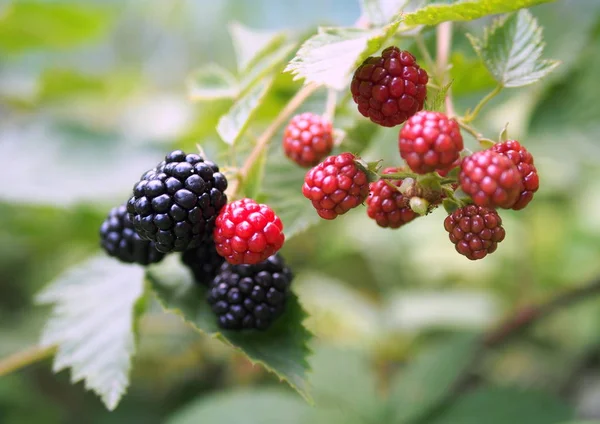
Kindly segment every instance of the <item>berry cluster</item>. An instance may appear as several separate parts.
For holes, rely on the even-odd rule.
[[[132,196],[125,204],[112,209],[100,228],[101,245],[108,254],[124,262],[145,265],[159,262],[169,253],[182,252],[181,261],[189,268],[198,284],[208,287],[208,301],[216,315],[219,323],[224,329],[266,329],[284,310],[292,275],[277,252],[284,244],[283,224],[270,207],[246,198],[227,204],[227,179],[216,164],[197,154],[188,154],[176,149],[156,166],[143,174],[133,188]]]
[[[311,114],[297,115],[285,132],[284,147],[286,154],[301,166],[316,165],[306,173],[302,190],[303,195],[310,200],[320,217],[331,220],[366,202],[367,215],[381,227],[397,229],[443,204],[449,214],[443,225],[459,253],[472,260],[480,259],[495,251],[505,234],[497,208],[520,210],[524,208],[532,199],[539,186],[539,180],[532,156],[518,141],[510,140],[496,143],[487,149],[466,155],[460,128],[464,123],[439,112],[422,110],[426,96],[427,72],[419,67],[411,53],[388,46],[379,57],[369,57],[355,70],[350,89],[351,93],[360,113],[381,126],[390,127],[405,122],[398,135],[398,151],[407,168],[386,168],[380,173],[378,162],[366,163],[349,151],[325,158],[321,163],[314,163],[324,157],[325,135],[332,131],[328,120],[326,129],[316,124],[322,120]],[[462,192],[460,196],[455,194],[459,188]]]

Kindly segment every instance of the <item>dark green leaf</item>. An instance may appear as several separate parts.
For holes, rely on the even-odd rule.
[[[558,398],[546,393],[522,390],[517,388],[482,388],[461,397],[440,412],[433,420],[429,421],[430,424],[482,424],[482,416],[486,424],[526,423],[531,424],[556,424],[571,419],[575,412]]]
[[[214,63],[211,63],[194,71],[187,80],[188,94],[189,98],[193,101],[203,101],[224,98],[233,98],[238,95],[239,88],[235,77],[227,70]]]
[[[542,28],[538,26],[537,21],[526,9],[496,20],[490,28],[486,28],[484,35],[481,40],[469,35],[469,39],[486,66],[498,83],[506,87],[517,87],[532,84],[548,74],[559,65],[558,61],[541,59],[544,47],[542,35]]]
[[[205,301],[205,290],[195,284],[189,271],[174,257],[170,257],[158,265],[152,266],[147,274],[152,286],[164,308],[179,315],[196,330],[221,340],[247,355],[251,362],[260,364],[280,378],[286,381],[304,397],[310,400],[306,378],[309,367],[307,360],[310,351],[308,345],[313,335],[301,324],[307,315],[300,305],[296,296],[292,295],[288,300],[286,311],[267,331],[238,332],[221,330],[218,326],[214,315]]]
[[[97,256],[66,272],[37,296],[37,302],[44,304],[54,304],[52,314],[45,327],[40,341],[43,346],[57,345],[58,349],[54,360],[53,371],[58,372],[66,368],[71,368],[73,383],[84,380],[86,388],[94,391],[100,396],[108,409],[114,410],[129,385],[129,373],[131,366],[131,357],[135,350],[134,327],[135,308],[143,294],[143,268],[136,265],[126,265],[105,256]]]

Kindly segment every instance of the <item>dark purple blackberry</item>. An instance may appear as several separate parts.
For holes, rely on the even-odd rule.
[[[142,238],[155,242],[157,250],[166,253],[173,251],[182,251],[196,247],[211,236],[216,217],[221,209],[227,202],[225,191],[227,187],[227,181],[224,175],[220,173],[217,165],[197,154],[186,154],[179,149],[167,155],[157,167],[145,173],[134,187],[133,194],[126,205],[135,229]]]
[[[219,270],[225,259],[217,253],[214,242],[211,238],[209,241],[203,243],[197,247],[183,252],[182,257],[182,261],[192,272],[197,283],[205,286],[209,286]]]
[[[268,328],[276,318],[283,313],[289,293],[289,287],[293,277],[290,269],[286,267],[283,259],[278,253],[255,265],[232,265],[226,262],[222,265],[219,273],[213,281],[207,294],[207,299],[213,311],[217,315],[219,327],[230,330],[253,329],[263,330]]]
[[[123,262],[145,265],[161,261],[165,255],[157,250],[156,250],[154,242],[142,239],[135,231],[128,215],[125,204],[112,209],[102,224],[100,230],[101,246],[107,253]]]

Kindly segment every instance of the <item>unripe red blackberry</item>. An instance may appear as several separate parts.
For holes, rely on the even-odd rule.
[[[516,140],[510,140],[496,144],[490,149],[509,158],[517,167],[522,178],[523,187],[516,202],[511,209],[518,210],[523,209],[532,199],[539,186],[539,179],[533,157],[529,151]]]
[[[463,159],[459,176],[459,182],[463,191],[470,196],[476,205],[495,208],[511,208],[516,202],[523,187],[521,174],[518,169],[508,157],[490,150],[477,152]]]
[[[307,112],[294,116],[291,120],[285,130],[283,140],[283,146],[285,154],[293,161],[303,167],[310,167],[317,164],[330,153],[333,147],[333,129],[330,121],[317,114]]]
[[[350,153],[343,153],[336,156],[331,156],[310,170],[306,175],[302,189],[303,195],[311,201],[320,217],[330,220],[335,218],[358,206],[367,198],[369,191],[368,177],[364,170],[357,165],[355,156]]]
[[[221,212],[217,218],[213,235],[217,252],[231,264],[256,264],[265,260],[278,251],[283,245],[285,238],[283,231],[283,225],[280,219],[268,205],[256,203],[253,199],[245,198],[228,204]]]
[[[399,187],[403,180],[385,180],[381,179],[370,184],[370,190],[368,198],[366,200],[368,216],[376,221],[380,227],[396,229],[416,218],[418,215],[409,207],[409,199],[391,185]],[[398,168],[385,168],[382,174],[389,174],[398,172]]]
[[[439,112],[421,111],[410,117],[399,133],[399,149],[401,156],[412,170],[417,173],[422,174],[451,168],[463,149],[463,139],[456,121]]]
[[[497,249],[497,245],[505,238],[505,231],[502,226],[502,219],[494,209],[473,205],[469,205],[458,209],[451,214],[447,216],[444,222],[444,227],[449,234],[449,239],[455,246],[457,252],[471,260],[476,260],[484,258],[488,254],[492,253]]]
[[[426,96],[428,77],[427,72],[418,65],[413,55],[407,51],[402,51],[393,46],[384,49],[381,56],[369,57],[358,67],[353,76],[351,87],[351,93],[360,113],[374,122],[385,127],[391,127],[401,124],[423,107]]]

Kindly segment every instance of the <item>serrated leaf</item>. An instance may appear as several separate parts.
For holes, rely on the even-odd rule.
[[[229,71],[214,63],[212,63],[195,70],[188,78],[187,83],[188,97],[193,101],[202,101],[226,98],[233,98],[238,95],[239,89],[236,79]]]
[[[397,374],[391,384],[390,396],[389,400],[390,414],[397,422],[410,422],[420,417],[439,405],[448,393],[457,378],[469,364],[472,357],[471,353],[477,345],[477,337],[472,334],[459,334],[420,353],[408,367]]]
[[[365,17],[369,23],[375,26],[383,26],[389,23],[401,10],[408,0],[360,0],[360,4],[362,13],[361,16]]]
[[[234,21],[228,25],[229,32],[232,39],[234,50],[236,55],[238,70],[241,73],[251,68],[262,58],[276,50],[282,44],[286,38],[286,33],[252,29]]]
[[[528,10],[522,10],[517,13],[496,20],[490,28],[486,28],[483,38],[480,40],[471,35],[467,35],[472,45],[498,83],[506,87],[519,87],[534,83],[548,74],[559,65],[558,61],[540,59],[545,45],[542,38],[542,28],[538,26],[537,21]]]
[[[195,284],[189,272],[174,256],[149,269],[147,276],[160,302],[166,310],[176,313],[196,330],[221,340],[245,354],[251,362],[260,364],[286,382],[305,398],[310,401],[306,380],[309,367],[307,357],[310,351],[308,347],[312,334],[301,324],[307,316],[293,293],[288,300],[285,313],[267,330],[262,332],[239,332],[222,330],[218,326],[214,315],[205,301],[205,289]]]
[[[217,127],[217,131],[224,142],[230,145],[235,145],[247,127],[253,115],[265,97],[273,81],[272,77],[264,79],[235,102],[227,113],[220,118]]]
[[[468,1],[460,1],[450,4],[435,4],[427,6],[414,12],[403,15],[403,23],[408,26],[425,25],[437,25],[446,21],[466,21],[478,19],[487,16],[497,14],[512,12],[517,10],[534,6],[540,4],[551,2],[555,0],[475,0]]]
[[[19,1],[3,5],[0,15],[0,51],[7,53],[17,53],[34,49],[60,49],[74,47],[97,38],[106,32],[112,22],[113,14],[109,9],[88,4],[69,4],[57,2]]]
[[[357,64],[361,62],[380,48],[384,41],[393,35],[399,24],[398,20],[385,27],[369,30],[339,27],[320,27],[317,34],[305,41],[298,51],[295,58],[289,63],[284,71],[293,73],[296,79],[304,78],[306,83],[311,82],[325,85],[334,89],[341,90],[348,84],[350,76]]]
[[[430,97],[429,92],[425,104],[425,110],[432,111],[443,111],[445,108],[445,101],[448,91],[452,85],[454,81],[451,81],[436,91],[434,95]]]
[[[140,266],[122,264],[113,259],[103,256],[97,256],[78,266],[67,271],[37,296],[37,302],[43,304],[53,304],[52,314],[45,327],[41,339],[41,346],[58,345],[52,371],[58,372],[66,368],[71,368],[71,379],[73,383],[84,380],[86,389],[95,391],[101,398],[109,410],[114,410],[129,385],[129,373],[131,366],[131,357],[135,350],[134,323],[134,309],[144,291],[143,270]]]
[[[444,409],[433,419],[427,422],[433,424],[481,424],[483,413],[485,417],[485,424],[525,423],[530,424],[556,424],[571,419],[575,412],[564,402],[550,394],[505,387],[507,388],[482,388],[467,394],[457,399]]]

